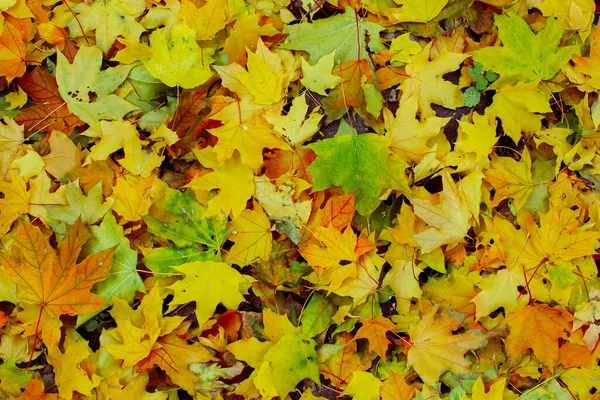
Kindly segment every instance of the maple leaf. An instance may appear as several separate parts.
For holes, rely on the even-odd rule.
[[[208,66],[213,62],[212,55],[214,51],[209,47],[201,49],[195,40],[196,31],[184,24],[178,24],[173,27],[169,42],[162,31],[156,31],[150,36],[152,55],[144,64],[150,73],[170,87],[180,86],[184,88],[193,88],[206,82],[213,74]]]
[[[449,244],[451,245],[464,238],[469,227],[469,215],[467,196],[462,186],[457,186],[448,172],[444,170],[442,177],[444,189],[439,204],[434,204],[430,200],[416,199],[411,199],[414,206],[414,213],[432,227],[426,230],[411,236],[419,245],[425,254],[444,244]]]
[[[425,155],[432,150],[428,145],[428,141],[438,135],[440,131],[449,120],[445,118],[430,117],[420,122],[416,117],[418,110],[418,97],[415,95],[403,100],[402,106],[398,110],[395,118],[389,122],[390,126],[386,135],[392,139],[391,149],[406,161],[412,160],[417,161],[422,160]]]
[[[362,325],[357,332],[354,339],[361,339],[359,338],[367,339],[369,342],[370,349],[376,352],[382,359],[386,359],[386,353],[390,343],[385,334],[389,331],[395,331],[397,328],[395,324],[381,315],[373,320],[365,319],[367,320],[361,320]]]
[[[150,215],[144,218],[150,232],[160,237],[171,240],[177,246],[190,249],[192,253],[201,253],[203,259],[215,259],[219,257],[221,246],[227,235],[226,221],[218,218],[208,218],[206,212],[190,191],[182,192],[165,187],[164,206],[165,215],[161,217]],[[196,245],[192,250],[191,245]],[[154,249],[155,252],[161,249]]]
[[[83,256],[110,249],[114,249],[113,261],[107,278],[94,286],[93,292],[104,299],[107,304],[111,304],[114,298],[118,298],[128,301],[132,301],[137,292],[146,292],[143,282],[137,271],[137,252],[131,249],[129,241],[124,235],[122,227],[118,225],[114,216],[112,213],[108,213],[103,219],[99,226],[91,226],[92,240],[88,241],[82,251]],[[78,326],[96,314],[98,310],[78,316]]]
[[[541,129],[541,125],[542,115],[536,114],[550,112],[549,94],[538,89],[539,81],[533,81],[528,83],[523,82],[519,82],[514,85],[506,85],[499,89],[493,98],[493,104],[485,110],[485,114],[491,122],[498,118],[502,121],[504,132],[507,135],[517,144],[520,140],[523,132],[535,132]]]
[[[100,220],[111,208],[114,202],[114,198],[103,203],[102,187],[101,183],[96,184],[85,196],[81,189],[73,183],[70,183],[66,186],[65,195],[68,205],[62,206],[46,206],[48,217],[72,225],[78,218],[85,224],[93,224]]]
[[[600,239],[600,232],[592,230],[578,229],[577,211],[566,208],[559,209],[551,204],[549,212],[540,215],[539,227],[531,218],[526,223],[527,229],[530,233],[530,240],[524,248],[522,257],[529,268],[535,261],[564,259],[562,260],[571,260],[596,253],[597,240]]]
[[[355,200],[355,194],[350,194],[335,196],[331,197],[326,203],[323,209],[323,214],[321,223],[324,227],[330,224],[337,229],[341,231],[351,223],[355,210],[354,206]]]
[[[369,66],[365,59],[361,59],[357,61],[348,61],[334,68],[334,75],[338,77],[341,81],[328,95],[323,101],[323,105],[327,116],[327,121],[333,121],[339,119],[346,114],[351,107],[356,111],[364,118],[368,118],[365,114],[366,100],[364,91],[362,86],[363,78],[367,81],[373,80],[373,76]]]
[[[68,176],[73,176],[75,172],[81,165],[81,152],[78,146],[71,141],[67,135],[57,132],[49,137],[48,142],[50,149],[50,153],[42,157],[45,165],[45,170],[51,175],[60,180]]]
[[[103,306],[105,301],[89,292],[94,284],[105,279],[111,267],[114,248],[91,254],[80,263],[75,263],[83,245],[90,235],[79,219],[67,231],[64,240],[59,243],[56,253],[38,228],[26,223],[20,223],[15,233],[15,242],[9,250],[0,254],[1,259],[7,274],[17,286],[17,296],[25,308],[24,317],[36,315],[43,342],[51,348],[60,338],[60,316],[64,314],[77,315],[94,311]],[[26,331],[27,335],[38,334],[35,321],[30,321],[34,326],[29,326]]]
[[[430,118],[436,115],[431,107],[432,103],[442,105],[445,107],[454,109],[463,105],[463,98],[457,86],[443,79],[443,75],[449,72],[456,70],[467,56],[463,54],[450,52],[445,48],[438,57],[431,61],[432,44],[431,43],[424,48],[422,52],[412,57],[411,62],[406,65],[406,74],[409,77],[399,86],[402,91],[402,96],[399,102],[402,104],[413,96],[416,96],[418,100],[418,108],[424,117]]]
[[[405,380],[404,376],[398,374],[392,371],[389,378],[384,381],[381,390],[381,398],[384,400],[409,400],[413,398],[415,390],[415,387],[408,385]]]
[[[541,363],[552,369],[557,365],[559,347],[559,339],[565,339],[570,330],[572,315],[560,307],[552,308],[544,304],[534,304],[522,308],[507,318],[506,323],[510,328],[510,332],[506,340],[506,350],[509,361],[513,366],[527,353],[528,349],[532,349],[533,353]]]
[[[319,374],[317,362],[317,355],[315,349],[316,343],[307,336],[296,332],[296,328],[292,325],[285,315],[278,315],[266,308],[263,313],[264,332],[269,342],[260,342],[255,338],[241,340],[227,347],[237,358],[245,361],[256,369],[253,373],[254,383],[261,394],[268,399],[278,396],[284,398],[288,393],[293,391],[297,384],[304,378],[308,378],[314,381],[318,380]]]
[[[335,353],[320,365],[320,369],[324,376],[331,380],[331,384],[337,389],[346,385],[351,379],[353,372],[358,371],[365,371],[369,369],[372,363],[371,359],[365,355],[358,352],[357,343],[349,332],[344,332],[337,336],[335,346],[337,347],[331,350]]]
[[[301,144],[311,138],[318,130],[319,122],[323,117],[314,109],[305,121],[306,114],[308,110],[305,93],[294,99],[291,107],[286,116],[281,115],[272,110],[268,110],[265,119],[274,126],[273,130],[278,134],[287,138],[292,145]],[[286,148],[284,147],[276,147],[279,148]]]
[[[313,337],[322,332],[332,324],[332,317],[335,312],[335,307],[326,297],[316,292],[311,298],[305,309],[304,309],[301,317],[302,327],[302,333],[309,337]]]
[[[273,134],[270,128],[266,126],[260,126],[244,124],[237,122],[230,122],[221,127],[209,130],[210,133],[218,138],[218,142],[213,148],[218,160],[223,161],[231,158],[235,151],[239,152],[242,163],[254,168],[260,165],[263,159],[262,154],[264,148],[276,148],[287,149],[288,147],[285,142]]]
[[[9,82],[14,78],[22,76],[25,72],[26,62],[25,58],[26,54],[26,41],[28,38],[28,33],[24,35],[19,29],[9,22],[5,22],[0,34],[0,76],[5,76]]]
[[[174,283],[170,288],[176,293],[171,305],[185,304],[192,301],[196,301],[196,314],[199,325],[202,326],[213,314],[216,306],[220,303],[229,309],[235,309],[244,300],[243,295],[248,291],[244,287],[249,282],[246,278],[228,264],[209,261],[199,261],[180,265],[172,268],[185,275],[184,279]]]
[[[412,0],[398,0],[397,3],[402,6],[400,9],[391,9],[390,13],[397,22],[421,22],[423,23],[428,22],[436,17],[448,3],[448,0],[436,0],[424,2],[420,2]]]
[[[191,2],[187,0],[183,0],[181,3],[182,12],[188,25],[196,31],[196,40],[208,40],[213,38],[215,34],[225,27],[228,17],[225,11],[226,7],[222,0],[209,0],[202,7],[198,8]]]
[[[247,209],[231,222],[231,229],[232,235],[228,238],[235,243],[227,254],[226,261],[234,263],[243,266],[253,261],[257,258],[262,258],[271,254],[272,244],[271,224],[264,211],[256,202],[255,207],[252,211]]]
[[[65,343],[65,353],[61,352],[56,345],[51,348],[48,354],[48,361],[53,368],[55,375],[55,380],[60,396],[64,398],[72,398],[75,392],[90,396],[92,389],[96,387],[101,380],[101,377],[95,374],[90,377],[80,364],[92,353],[87,342],[82,340],[78,341],[77,334],[71,330],[67,332]]]
[[[486,335],[479,330],[472,330],[459,334],[451,333],[462,323],[459,315],[447,311],[437,316],[438,307],[434,306],[416,325],[409,329],[411,343],[408,350],[408,365],[412,366],[426,384],[434,386],[443,372],[450,371],[457,374],[469,367],[471,363],[464,358],[464,354],[468,351],[477,349],[485,345],[488,339]]]
[[[87,34],[91,32],[95,32],[96,44],[103,52],[107,53],[113,44],[117,37],[122,36],[127,39],[137,41],[142,32],[144,32],[144,27],[137,22],[136,18],[144,12],[145,8],[143,1],[136,0],[125,3],[115,0],[104,0],[87,3],[80,3],[73,7],[73,11],[79,14],[71,19],[66,25],[72,37],[76,37]]]
[[[102,51],[96,47],[81,47],[71,64],[62,52],[58,52],[57,59],[56,79],[58,84],[58,91],[67,104],[69,111],[91,126],[98,126],[99,119],[119,120],[128,113],[136,109],[133,105],[112,93],[126,78],[133,65],[129,66],[122,65],[101,71],[102,57]],[[91,98],[90,94],[96,94]],[[96,97],[94,102],[92,98]]]
[[[349,134],[321,141],[307,146],[317,153],[317,159],[308,167],[313,177],[313,191],[323,190],[333,185],[341,186],[347,194],[356,192],[356,198],[355,205],[358,212],[363,215],[368,215],[379,205],[379,197],[383,188],[399,188],[388,173],[403,174],[401,170],[381,172],[380,166],[390,166],[387,161],[390,152],[388,147],[391,141],[386,138],[371,134],[354,136]],[[332,170],[339,171],[335,174],[331,174]]]
[[[485,180],[491,184],[495,191],[494,197],[492,201],[492,205],[498,205],[500,202],[509,197],[513,199],[517,208],[523,207],[532,191],[534,186],[531,173],[531,159],[528,150],[524,149],[521,160],[517,161],[510,157],[499,157],[492,154],[492,163],[491,168],[485,171]]]
[[[0,192],[3,196],[0,200],[0,233],[6,233],[10,228],[13,222],[17,220],[19,216],[27,213],[30,206],[30,198],[31,194],[27,189],[25,181],[19,176],[11,172],[11,182],[0,181]]]
[[[335,88],[341,81],[340,77],[331,74],[334,67],[335,57],[335,51],[332,52],[319,58],[317,62],[313,65],[311,65],[302,57],[302,76],[301,83],[308,89],[322,95],[326,95],[326,90]]]
[[[196,177],[186,186],[193,190],[197,190],[201,191],[205,190],[220,189],[219,193],[209,201],[206,216],[210,217],[214,216],[223,217],[230,215],[234,218],[238,216],[245,208],[247,200],[253,195],[255,186],[253,181],[254,175],[252,169],[240,162],[240,157],[235,155],[223,163],[219,163],[210,148],[194,152],[203,165],[214,170],[206,175]]]
[[[0,179],[4,181],[9,177],[9,170],[14,160],[25,154],[26,150],[26,146],[23,144],[24,138],[23,126],[18,125],[13,119],[5,118],[3,123],[0,124]]]
[[[597,61],[600,57],[600,30],[597,26],[592,33],[590,39],[590,53],[588,57],[583,57],[579,55],[574,55],[573,58],[576,68],[576,73],[584,74],[584,79],[574,79],[575,81],[585,83],[584,88],[587,91],[592,91],[588,89],[596,90],[600,89],[600,76],[597,70],[594,66]]]
[[[493,47],[487,47],[474,52],[473,60],[482,63],[485,69],[491,69],[502,76],[496,85],[514,82],[518,80],[530,81],[535,80],[547,80],[552,78],[571,58],[578,48],[571,46],[558,48],[562,34],[562,30],[554,18],[548,18],[546,27],[536,34],[533,33],[525,21],[515,11],[511,10],[505,15],[499,14],[494,15],[494,21],[499,30],[498,35],[503,44],[501,48]]]
[[[343,281],[347,278],[357,276],[357,267],[358,255],[355,250],[357,246],[357,239],[352,230],[348,228],[342,233],[331,226],[327,227],[317,227],[314,231],[316,242],[312,243],[299,251],[311,266],[324,269],[330,283],[330,290],[334,290],[340,287]]]
[[[191,364],[209,361],[213,359],[208,350],[199,343],[189,344],[179,336],[181,332],[177,329],[187,329],[187,323],[183,323],[184,317],[177,316],[171,317],[162,317],[162,306],[163,302],[156,287],[144,297],[138,309],[132,310],[126,302],[117,299],[110,314],[117,320],[117,328],[109,330],[103,332],[102,342],[108,337],[114,339],[103,346],[113,357],[123,360],[123,364],[130,366],[137,365],[138,370],[144,372],[157,364],[177,384],[181,386],[190,393],[195,393],[195,374],[188,369]]]
[[[379,391],[383,383],[371,373],[362,371],[354,371],[351,379],[343,393],[348,395],[352,395],[354,399],[375,400],[379,399]]]
[[[318,20],[311,23],[304,23],[287,26],[289,35],[286,43],[282,44],[280,48],[295,50],[303,50],[309,53],[311,63],[316,63],[323,57],[335,51],[335,61],[344,62],[363,58],[360,54],[366,54],[365,41],[365,34],[369,33],[371,40],[375,40],[373,34],[380,32],[381,27],[372,22],[368,22],[359,17],[351,7],[347,5],[343,14],[339,14],[324,20]],[[328,41],[320,41],[315,39],[327,36]]]
[[[31,106],[19,112],[15,118],[16,122],[23,125],[26,130],[39,130],[49,132],[56,130],[63,132],[69,132],[75,127],[82,125],[82,121],[68,110],[67,103],[61,98],[55,78],[46,72],[41,67],[37,67],[30,71],[25,73],[18,81],[20,86],[35,103]]]
[[[116,184],[113,188],[113,193],[111,199],[115,200],[112,209],[128,221],[136,221],[147,215],[149,208],[153,202],[150,195],[154,181],[154,176],[146,178],[140,178],[133,186],[124,178],[118,178]]]

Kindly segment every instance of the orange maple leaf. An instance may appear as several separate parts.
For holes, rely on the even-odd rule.
[[[9,251],[0,254],[0,260],[7,274],[16,285],[18,298],[25,309],[18,317],[29,324],[24,332],[27,336],[41,332],[44,343],[50,348],[60,340],[60,316],[64,314],[77,315],[95,311],[105,304],[103,299],[89,292],[94,283],[105,280],[111,267],[114,248],[89,255],[85,260],[77,265],[77,259],[82,248],[90,235],[83,224],[78,220],[68,230],[63,241],[58,246],[56,253],[42,233],[40,229],[28,223],[20,223],[14,236],[14,243]]]
[[[531,349],[539,361],[547,367],[552,368],[556,365],[559,354],[559,339],[565,339],[572,326],[572,315],[561,307],[552,308],[544,304],[533,304],[516,311],[505,321],[511,330],[505,342],[509,363],[514,366]]]
[[[385,360],[387,350],[389,346],[390,342],[386,335],[387,331],[393,331],[397,329],[395,324],[387,318],[381,315],[374,320],[370,319],[362,320],[362,325],[353,339],[358,339],[363,338],[368,340],[370,349],[376,352],[381,358]]]
[[[0,37],[0,76],[5,76],[9,81],[17,77],[22,76],[25,72],[25,66],[26,42],[24,41],[27,37],[23,37],[23,33],[17,28],[23,28],[20,26],[15,27],[11,22],[5,22],[3,31]],[[19,26],[21,20],[14,20]]]

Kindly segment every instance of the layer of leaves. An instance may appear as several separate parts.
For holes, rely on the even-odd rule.
[[[600,282],[598,271],[600,231],[600,32],[597,6],[593,0],[416,0],[372,1],[112,0],[60,1],[0,0],[0,399],[8,399],[378,399],[595,399],[600,388]]]

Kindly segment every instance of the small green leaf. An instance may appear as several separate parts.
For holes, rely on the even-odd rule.
[[[482,75],[483,71],[483,66],[482,64],[478,62],[474,62],[473,66],[469,66],[468,69],[469,74],[471,78],[476,79],[480,77]]]
[[[465,106],[469,107],[473,107],[477,105],[479,102],[481,97],[481,93],[474,87],[469,87],[463,94],[463,98]]]
[[[482,77],[482,78],[477,79],[476,84],[476,89],[480,92],[484,91],[489,83],[487,79]]]
[[[485,75],[485,77],[490,83],[495,81],[498,77],[492,70],[488,70]]]

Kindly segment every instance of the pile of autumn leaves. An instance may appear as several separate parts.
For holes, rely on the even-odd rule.
[[[599,351],[600,289],[596,264],[600,225],[600,68],[600,30],[593,0],[413,0],[345,2],[298,2],[225,0],[148,2],[141,0],[44,1],[0,0],[0,287],[0,398],[34,399],[299,398],[430,399],[592,398],[600,387]]]

